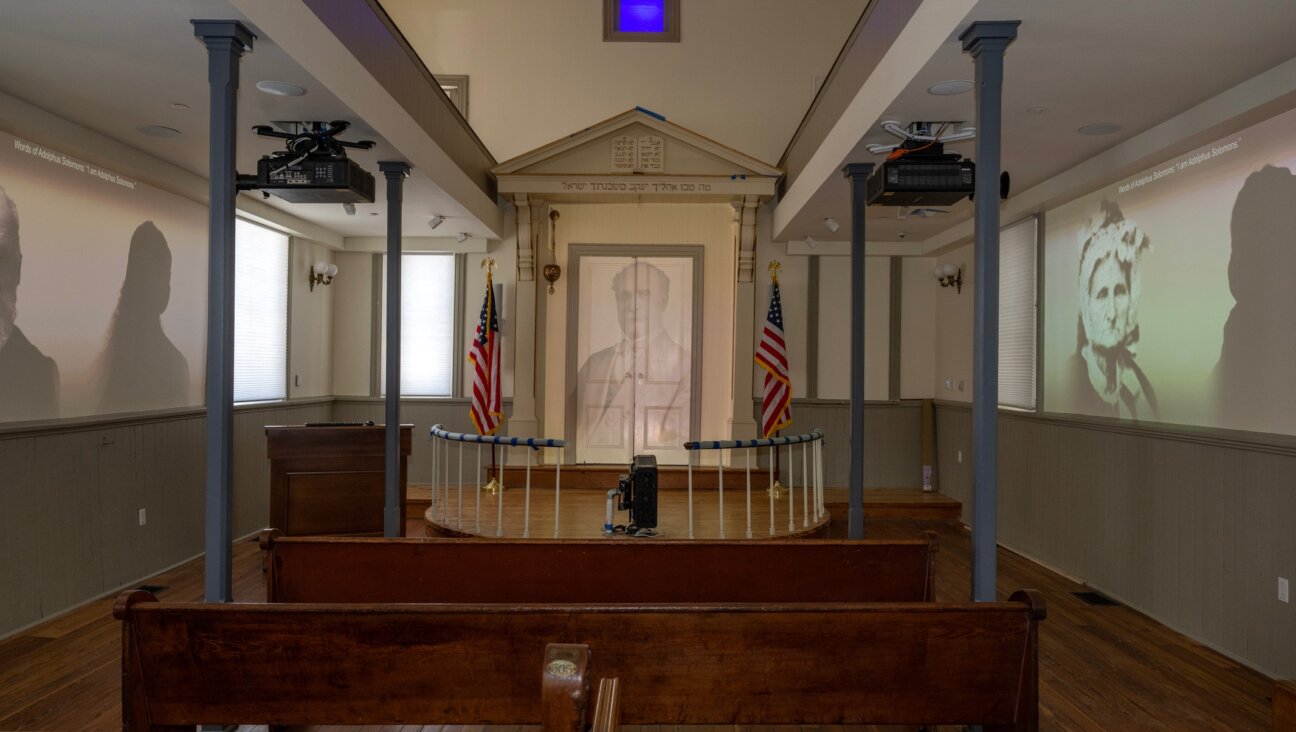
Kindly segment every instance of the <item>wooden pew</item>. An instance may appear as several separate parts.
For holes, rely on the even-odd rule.
[[[409,606],[394,610],[376,606],[313,606],[217,604],[161,604],[148,592],[136,590],[119,595],[113,615],[123,623],[122,690],[123,730],[192,731],[197,724],[268,723],[272,725],[341,723],[372,724],[423,722],[490,724],[541,724],[545,732],[583,732],[589,692],[589,651],[585,645],[547,644],[533,636],[510,631],[510,616],[499,607],[483,609],[471,627],[456,627],[464,613],[430,612]]]
[[[593,662],[581,679],[597,680],[604,693],[595,716],[602,730],[628,724],[984,724],[988,730],[1038,730],[1038,623],[1045,616],[1043,601],[1032,591],[1017,592],[1006,604],[873,603],[705,605],[366,605],[320,604],[173,605],[145,602],[138,591],[120,598],[116,615],[124,621],[123,712],[128,731],[199,723],[546,724],[546,730],[583,724],[585,696],[571,702],[581,710],[561,713],[556,723],[536,700],[549,698],[531,664],[551,642],[580,642]],[[545,665],[549,676],[576,675],[578,664]]]
[[[579,603],[648,603],[905,602],[934,600],[934,557],[938,544],[935,532],[924,532],[924,539],[885,541],[818,541],[796,540],[745,541],[631,540],[395,539],[288,537],[273,529],[262,532],[261,546],[265,554],[267,598],[270,602],[338,602]]]

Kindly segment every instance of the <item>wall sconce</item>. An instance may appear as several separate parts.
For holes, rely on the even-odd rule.
[[[934,275],[942,287],[946,287],[955,286],[957,292],[961,293],[962,277],[962,267],[947,263],[945,264],[936,266],[933,271]]]
[[[548,290],[549,294],[554,294],[555,290],[554,285],[560,278],[562,273],[561,267],[555,261],[545,265],[542,270],[545,280],[549,283]],[[550,210],[549,217],[551,224],[551,229],[548,246],[551,257],[556,260],[556,222],[560,217],[560,213],[556,210]]]
[[[312,265],[308,280],[311,292],[316,284],[325,285],[330,285],[338,271],[337,265],[324,262],[318,262]]]

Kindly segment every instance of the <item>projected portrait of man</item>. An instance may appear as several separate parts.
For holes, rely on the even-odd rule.
[[[105,413],[135,411],[184,406],[188,403],[189,368],[186,360],[162,329],[161,318],[170,302],[172,255],[165,236],[150,220],[135,229],[129,249],[126,272],[104,350],[100,357],[99,370],[103,383],[100,411]]]
[[[613,276],[612,288],[616,301],[620,341],[614,345],[592,353],[581,367],[578,375],[579,395],[579,423],[585,445],[610,446],[626,445],[635,415],[642,415],[643,445],[677,447],[687,439],[690,409],[691,365],[690,353],[679,344],[667,329],[665,316],[670,292],[670,278],[659,268],[646,262],[635,262]]]
[[[1140,264],[1141,256],[1151,248],[1148,237],[1132,223],[1125,220],[1117,204],[1104,202],[1100,217],[1082,230],[1078,285],[1079,301],[1077,352],[1068,360],[1066,372],[1074,411],[1086,414],[1148,420],[1159,419],[1156,396],[1149,379],[1135,360],[1139,336],[1138,314],[1141,289]]]
[[[32,344],[17,325],[17,293],[21,275],[22,257],[19,240],[19,220],[16,205],[0,187],[0,420],[13,421],[54,418],[58,414],[59,376],[56,364]]]
[[[1231,241],[1228,281],[1235,303],[1224,326],[1221,353],[1212,377],[1218,413],[1222,426],[1268,432],[1292,432],[1296,408],[1296,389],[1291,381],[1296,360],[1296,333],[1291,322],[1296,313],[1296,291],[1287,281],[1296,270],[1296,176],[1288,168],[1267,166],[1247,177],[1235,201],[1230,225]]]

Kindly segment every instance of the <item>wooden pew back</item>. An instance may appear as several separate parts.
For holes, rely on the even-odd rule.
[[[596,679],[619,678],[621,721],[628,724],[986,724],[992,729],[1035,730],[1038,726],[1037,622],[1044,617],[1042,599],[1021,591],[1009,603],[949,604],[922,603],[648,606],[618,605],[350,605],[328,604],[169,605],[120,599],[118,617],[124,620],[124,714],[128,729],[149,729],[148,725],[246,722],[279,724],[362,723],[534,724],[549,718],[535,701],[543,696],[534,663],[550,642],[578,643],[590,649]]]
[[[394,609],[371,605],[161,604],[149,593],[137,590],[121,594],[113,613],[123,624],[123,718],[125,730],[193,729],[194,724],[264,723],[287,724],[439,722],[453,724],[540,724],[567,732],[583,728],[588,695],[588,648],[578,645],[546,644],[541,637],[511,631],[507,609],[501,607],[432,611],[412,606]]]
[[[934,600],[933,558],[938,546],[933,531],[918,540],[874,541],[844,540],[822,541],[796,540],[746,541],[622,540],[393,539],[286,537],[267,529],[261,539],[266,561],[267,598],[270,602],[497,603],[650,603],[908,602]]]

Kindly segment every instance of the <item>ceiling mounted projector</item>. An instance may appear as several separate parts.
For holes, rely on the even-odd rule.
[[[351,142],[337,139],[351,124],[346,121],[298,123],[296,133],[280,132],[267,125],[258,125],[253,128],[258,135],[286,140],[285,150],[261,158],[258,162],[254,186],[240,183],[240,187],[252,187],[295,203],[372,203],[375,199],[375,182],[373,176],[347,157],[346,148],[371,150],[375,143],[368,141]]]

